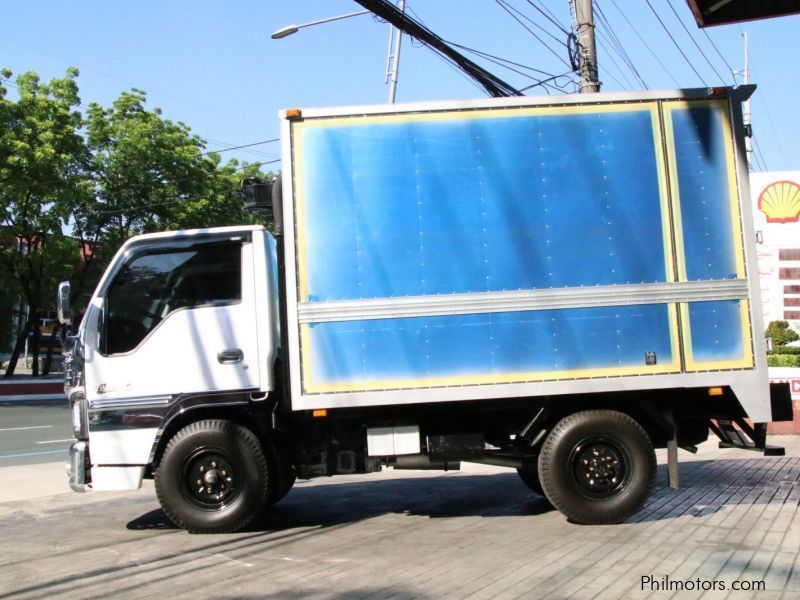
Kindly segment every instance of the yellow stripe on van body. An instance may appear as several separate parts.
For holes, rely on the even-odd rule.
[[[742,226],[735,169],[734,143],[728,111],[728,100],[708,100],[670,101],[664,102],[664,119],[673,215],[678,281],[683,282],[688,280],[681,211],[680,194],[675,143],[675,136],[672,117],[672,110],[686,110],[696,107],[711,107],[722,111],[723,133],[732,233],[734,248],[736,275],[738,279],[746,279]],[[743,356],[739,359],[720,361],[699,362],[694,360],[688,305],[684,303],[680,308],[684,358],[687,372],[730,369],[750,368],[754,366],[752,346],[752,334],[750,330],[749,305],[745,299],[740,304]]]

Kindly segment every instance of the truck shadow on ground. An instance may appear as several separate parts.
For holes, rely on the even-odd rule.
[[[435,477],[409,477],[349,482],[344,478],[316,483],[299,482],[286,498],[257,517],[246,530],[252,532],[274,532],[311,527],[332,527],[390,514],[400,514],[433,518],[535,516],[555,511],[546,499],[531,492],[519,479],[515,472],[486,475],[446,475]],[[778,487],[800,486],[800,457],[781,457],[726,460],[697,460],[681,464],[681,487],[677,490],[668,489],[665,464],[658,467],[656,489],[641,512],[630,519],[632,523],[668,519],[686,515],[704,517],[731,505],[748,503],[765,504],[772,502]],[[160,510],[154,510],[132,520],[126,527],[134,532],[175,528]]]
[[[331,527],[372,518],[387,514],[402,514],[435,518],[474,516],[494,517],[542,514],[554,510],[545,499],[530,492],[515,473],[475,476],[408,477],[400,479],[348,482],[344,477],[318,485],[299,482],[286,498],[261,513],[245,531],[279,531],[311,527]],[[161,510],[154,510],[131,521],[127,526],[131,530],[169,529],[173,527]]]

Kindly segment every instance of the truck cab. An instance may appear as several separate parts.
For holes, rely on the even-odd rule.
[[[94,489],[115,489],[139,486],[164,428],[185,409],[186,404],[263,401],[274,388],[273,366],[277,349],[276,310],[274,306],[275,241],[264,228],[251,226],[139,236],[125,244],[118,252],[92,298],[74,342],[75,346],[69,364],[67,391],[84,450],[87,442],[92,450],[88,458],[74,457],[73,464],[88,466],[82,476],[78,467],[73,473],[73,487],[90,480]]]

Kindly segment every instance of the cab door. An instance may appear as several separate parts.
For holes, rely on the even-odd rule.
[[[86,394],[91,405],[165,404],[179,394],[236,391],[253,391],[259,388],[259,364],[254,281],[254,255],[250,231],[239,234],[195,235],[182,238],[147,238],[129,245],[93,300],[86,317],[87,321],[84,333]]]

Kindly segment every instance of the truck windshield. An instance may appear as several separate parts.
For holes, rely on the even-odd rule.
[[[179,309],[233,303],[241,300],[241,241],[223,241],[166,250],[162,248],[139,253],[120,270],[109,287],[105,299],[106,321],[101,329],[100,350],[105,355],[128,352],[136,348],[155,327],[172,312]]]

